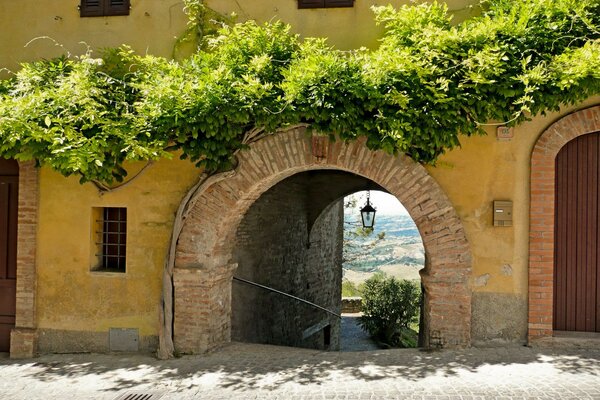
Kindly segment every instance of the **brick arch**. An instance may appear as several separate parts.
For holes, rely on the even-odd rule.
[[[553,300],[554,278],[554,244],[555,190],[555,159],[561,148],[569,142],[579,136],[595,132],[600,130],[600,106],[596,106],[567,115],[549,126],[539,137],[534,147],[531,158],[530,234],[529,253],[528,341],[532,341],[551,337],[553,333]]]
[[[202,353],[230,340],[231,278],[236,265],[231,263],[237,227],[251,204],[269,188],[286,178],[302,171],[330,169],[346,171],[369,179],[396,196],[407,209],[420,231],[426,254],[426,264],[422,274],[422,281],[425,288],[425,323],[424,342],[427,347],[464,347],[470,345],[471,295],[469,284],[471,269],[471,255],[463,226],[447,196],[425,168],[404,155],[392,156],[380,151],[369,151],[362,140],[349,143],[339,141],[331,142],[322,137],[311,137],[302,127],[262,139],[240,154],[238,167],[232,176],[208,186],[198,197],[185,222],[177,244],[174,274],[174,340],[176,350],[183,353]]]

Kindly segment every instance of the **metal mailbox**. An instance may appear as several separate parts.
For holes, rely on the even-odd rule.
[[[494,226],[503,227],[512,226],[512,213],[513,205],[512,201],[501,201],[495,200],[493,203],[493,222]]]

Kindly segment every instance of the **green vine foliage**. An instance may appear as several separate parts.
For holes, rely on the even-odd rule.
[[[178,61],[147,55],[142,57],[125,47],[104,52],[99,59],[90,55],[26,63],[11,79],[0,81],[0,156],[23,160],[34,159],[66,175],[79,174],[82,182],[93,180],[111,184],[127,176],[123,163],[134,160],[154,160],[171,156],[174,150],[210,171],[229,167],[233,153],[244,147],[244,135],[256,128],[271,132],[300,123],[344,141],[366,136],[368,148],[406,153],[418,162],[431,163],[446,151],[459,145],[459,135],[482,134],[482,124],[490,122],[516,124],[565,104],[574,104],[600,92],[600,3],[596,0],[491,0],[483,3],[482,15],[452,26],[445,4],[434,3],[395,8],[375,7],[376,22],[383,25],[386,32],[377,50],[336,51],[323,39],[301,39],[281,22],[261,24],[252,21],[221,27],[214,35],[204,38],[203,46],[191,57]]]
[[[220,14],[205,5],[203,0],[183,0],[184,7],[184,11],[188,18],[187,26],[183,34],[178,37],[174,46],[172,57],[175,59],[180,59],[180,53],[186,53],[181,49],[187,44],[204,48],[205,38],[217,34],[220,27],[233,24],[235,20],[235,14],[228,16]]]

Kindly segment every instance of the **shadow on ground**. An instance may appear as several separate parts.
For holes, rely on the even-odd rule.
[[[174,360],[160,361],[150,356],[136,355],[109,355],[87,354],[44,356],[34,360],[17,361],[0,358],[0,367],[17,364],[22,367],[24,376],[48,383],[59,377],[66,377],[75,381],[91,377],[106,381],[104,391],[116,391],[164,382],[170,389],[200,387],[217,387],[240,391],[257,389],[273,390],[287,383],[306,384],[319,384],[335,380],[360,381],[374,381],[391,378],[407,382],[414,382],[432,376],[448,376],[476,372],[481,368],[521,364],[532,364],[536,368],[553,368],[568,374],[587,374],[600,377],[600,351],[534,349],[525,347],[455,350],[429,352],[417,350],[387,350],[345,353],[329,352],[261,345],[233,343],[211,354],[200,356],[185,356]]]

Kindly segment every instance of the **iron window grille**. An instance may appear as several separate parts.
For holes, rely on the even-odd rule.
[[[126,272],[126,251],[127,229],[127,209],[122,207],[106,207],[102,209],[102,219],[96,221],[97,225],[95,225],[101,229],[95,232],[99,240],[95,244],[99,253],[95,254],[99,262],[95,270],[99,271],[118,272]]]
[[[349,7],[353,7],[354,3],[354,0],[298,0],[298,9],[317,8],[334,8]]]
[[[79,7],[80,13],[80,17],[91,17],[112,16],[129,15],[130,11],[130,0],[82,0]]]

